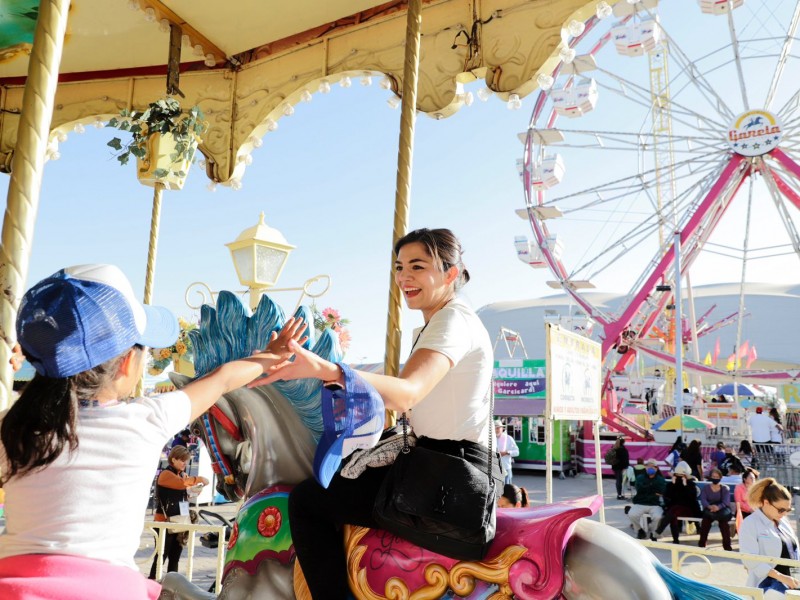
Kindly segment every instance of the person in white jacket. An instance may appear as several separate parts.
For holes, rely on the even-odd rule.
[[[793,506],[790,492],[773,478],[766,478],[755,483],[749,493],[749,504],[756,510],[744,520],[739,530],[740,542],[740,551],[744,553],[779,558],[798,559],[798,540],[786,516]],[[791,576],[789,565],[773,565],[766,563],[742,559],[748,571],[747,585],[784,594],[789,589],[800,589],[800,581]]]
[[[497,450],[500,455],[503,468],[506,474],[505,481],[506,484],[512,484],[512,469],[513,457],[519,456],[519,450],[517,445],[513,438],[507,434],[505,425],[500,419],[496,419],[494,423],[497,442]]]

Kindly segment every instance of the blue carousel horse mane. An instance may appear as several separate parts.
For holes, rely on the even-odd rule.
[[[194,354],[194,366],[197,377],[201,377],[227,362],[249,356],[255,351],[265,348],[273,331],[279,331],[286,320],[283,310],[266,294],[262,296],[255,312],[251,315],[239,297],[229,291],[221,291],[217,299],[216,306],[202,305],[198,329],[189,332]],[[280,381],[272,384],[291,404],[305,425],[317,441],[323,430],[320,402],[321,382],[312,378],[293,381]],[[341,361],[343,355],[336,334],[329,329],[325,329],[317,340],[312,311],[306,306],[301,306],[295,313],[294,317],[302,317],[309,326],[307,333],[309,337],[304,346],[323,358],[333,362]]]
[[[656,559],[653,563],[656,570],[673,596],[674,600],[735,600],[740,597],[732,593],[692,579],[682,576],[664,565]]]

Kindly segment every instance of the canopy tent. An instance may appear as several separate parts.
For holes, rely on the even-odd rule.
[[[70,9],[52,120],[51,149],[78,124],[90,124],[110,118],[125,108],[141,108],[164,95],[170,24],[181,25],[184,43],[180,66],[184,106],[200,105],[211,125],[199,149],[207,158],[206,173],[214,181],[230,184],[243,176],[247,164],[244,158],[277,123],[291,105],[348,77],[358,79],[367,74],[387,75],[384,85],[402,93],[407,1],[341,0],[336,2],[261,0],[234,0],[225,4],[209,0],[72,0]],[[523,97],[535,89],[537,73],[553,70],[558,61],[556,47],[568,35],[563,28],[574,18],[583,21],[594,13],[596,2],[573,0],[520,2],[516,0],[429,0],[423,3],[420,76],[418,84],[417,109],[438,119],[449,116],[464,105],[463,84],[480,78],[504,100],[512,93]],[[16,142],[38,0],[20,0],[0,26],[0,170],[9,171]]]

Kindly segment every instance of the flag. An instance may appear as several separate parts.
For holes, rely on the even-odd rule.
[[[711,366],[712,364],[712,357],[710,352],[708,352],[703,361],[703,364],[707,366]]]
[[[746,368],[749,369],[754,361],[757,359],[757,354],[756,350],[755,345],[750,345],[749,352],[747,357]]]
[[[748,356],[749,345],[749,341],[746,340],[739,348],[737,352],[737,358],[742,359]]]
[[[726,370],[731,371],[735,370],[736,353],[730,355],[727,359],[726,364]]]
[[[720,352],[720,342],[719,338],[717,338],[714,349],[712,360],[712,365],[716,365]]]

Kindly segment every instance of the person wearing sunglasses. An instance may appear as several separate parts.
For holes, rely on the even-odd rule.
[[[790,492],[773,478],[765,478],[753,484],[749,494],[749,504],[756,510],[744,520],[739,531],[741,553],[788,559],[798,559],[798,540],[787,517],[792,507],[792,498]],[[789,565],[775,565],[742,559],[748,571],[748,586],[785,593],[789,589],[800,589],[800,582],[792,576]]]

